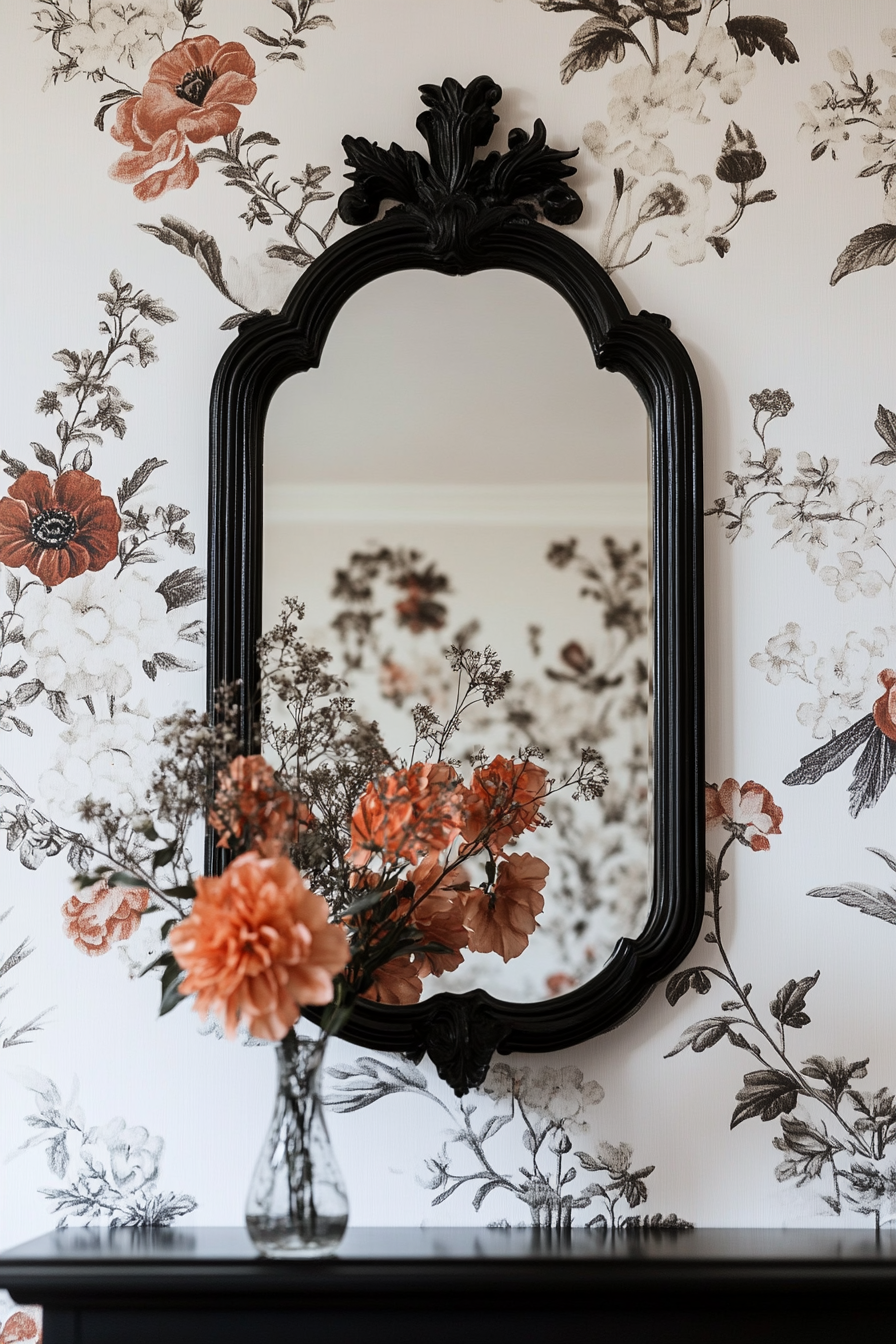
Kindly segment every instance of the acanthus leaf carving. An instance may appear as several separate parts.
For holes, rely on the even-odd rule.
[[[556,225],[571,225],[582,215],[582,200],[565,180],[577,171],[567,162],[579,152],[551,149],[543,122],[537,119],[531,135],[518,127],[509,133],[507,152],[494,151],[478,160],[474,152],[488,143],[499,118],[492,109],[501,100],[502,90],[489,76],[480,76],[465,87],[452,78],[420,89],[427,110],[418,117],[416,125],[427,144],[431,159],[393,143],[387,150],[364,138],[346,137],[343,141],[352,185],[339,197],[339,213],[344,222],[360,226],[375,221],[384,202],[417,217],[429,232],[434,253],[455,257],[460,265],[478,238],[509,220],[526,221],[541,217]]]

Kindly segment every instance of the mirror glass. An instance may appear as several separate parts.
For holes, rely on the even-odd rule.
[[[514,677],[506,698],[469,716],[451,751],[460,759],[476,748],[510,757],[531,743],[542,749],[549,774],[560,779],[576,765],[581,745],[597,747],[605,761],[610,781],[601,800],[574,802],[563,792],[544,807],[552,825],[521,837],[515,850],[536,854],[550,865],[543,910],[525,953],[505,964],[499,956],[469,953],[457,972],[424,982],[426,995],[482,987],[500,999],[532,1002],[567,992],[599,972],[620,936],[637,936],[646,918],[652,881],[652,625],[648,414],[627,378],[596,369],[589,343],[569,305],[544,283],[514,272],[493,271],[455,278],[418,270],[384,276],[351,298],[332,327],[319,368],[293,377],[279,388],[268,412],[264,441],[264,625],[271,627],[287,594],[306,603],[304,636],[330,649],[362,714],[379,722],[389,748],[406,756],[414,739],[411,709],[425,701],[443,716],[452,706],[456,682],[444,655],[450,644],[493,648]]]

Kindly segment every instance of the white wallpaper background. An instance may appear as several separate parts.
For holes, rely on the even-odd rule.
[[[741,11],[737,1],[644,0],[643,52],[626,39],[621,62],[559,78],[573,33],[612,31],[612,0],[334,0],[309,12],[333,20],[306,31],[301,68],[244,31],[289,28],[289,5],[259,0],[205,0],[196,36],[245,44],[257,64],[257,97],[238,114],[244,133],[267,132],[283,181],[316,164],[334,171],[318,188],[340,191],[343,133],[416,146],[417,85],[489,72],[505,89],[498,136],[541,115],[553,146],[582,146],[575,183],[587,205],[573,236],[611,266],[630,308],[667,313],[695,361],[704,397],[706,504],[736,494],[725,473],[751,476],[732,512],[751,499],[752,534],[726,539],[726,516],[706,518],[707,779],[760,782],[784,811],[767,853],[735,844],[726,856],[720,921],[726,955],[762,1026],[707,1027],[675,1058],[665,1058],[695,1020],[750,1017],[722,984],[670,1006],[662,987],[622,1028],[559,1056],[507,1060],[467,1115],[426,1065],[418,1072],[387,1058],[358,1068],[356,1049],[336,1043],[332,1083],[371,1105],[333,1107],[332,1129],[357,1225],[528,1222],[535,1197],[520,1110],[482,1139],[484,1121],[510,1115],[508,1065],[534,1129],[569,1137],[577,1153],[573,1221],[673,1213],[700,1226],[848,1226],[896,1214],[896,1169],[886,1150],[894,1120],[896,905],[883,852],[895,851],[896,786],[854,818],[849,813],[849,762],[808,788],[782,784],[803,756],[868,713],[881,692],[876,674],[896,661],[896,463],[871,459],[896,447],[892,350],[896,213],[886,194],[896,156],[896,6],[888,0],[769,0],[764,48],[746,56],[722,26]],[[101,98],[123,84],[140,91],[159,47],[134,45],[134,68],[112,62],[111,41],[160,28],[170,49],[184,26],[164,0],[131,5],[132,29],[94,0],[95,46],[78,30],[83,65],[105,61],[114,78],[47,78],[56,56],[47,37],[36,42],[34,14],[87,16],[88,5],[14,2],[4,7],[2,451],[35,472],[33,441],[58,450],[54,410],[35,412],[35,401],[69,372],[53,352],[94,347],[111,270],[178,316],[145,310],[135,325],[152,333],[159,361],[119,367],[112,379],[128,409],[106,401],[91,449],[90,471],[108,497],[149,458],[163,461],[128,508],[144,507],[151,532],[195,531],[195,555],[184,537],[151,542],[159,563],[133,562],[24,592],[0,659],[2,780],[17,787],[0,798],[10,850],[0,852],[0,1148],[0,1245],[8,1247],[68,1221],[176,1217],[181,1224],[236,1225],[273,1098],[274,1054],[217,1041],[184,1009],[159,1021],[155,980],[129,980],[125,956],[85,957],[64,933],[61,906],[70,894],[65,854],[23,867],[16,807],[75,828],[72,805],[82,791],[123,797],[148,767],[153,718],[204,693],[192,568],[204,565],[207,392],[236,308],[277,307],[296,276],[280,224],[244,221],[249,195],[226,186],[219,161],[202,161],[196,182],[142,202],[108,171],[125,149],[92,125]],[[701,943],[685,964],[722,967],[718,948]],[[312,200],[304,216],[320,233],[333,203]],[[650,74],[650,15],[658,17],[660,73]],[[806,893],[850,884],[852,906]],[[744,468],[763,457],[753,418],[781,462]],[[727,133],[726,175],[755,174],[745,187],[716,176]],[[482,1153],[503,1182],[485,1193],[482,1179]],[[7,970],[2,962],[25,942],[30,955]],[[759,1041],[757,1060],[736,1041]]]

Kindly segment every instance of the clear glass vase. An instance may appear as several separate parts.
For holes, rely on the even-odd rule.
[[[336,1250],[348,1224],[348,1203],[342,1177],[331,1146],[319,1091],[321,1069],[326,1042],[299,1038],[291,1031],[277,1047],[279,1070],[278,1092],[273,1117],[253,1175],[246,1211],[246,1223],[250,1237],[261,1254],[275,1259],[323,1256]]]

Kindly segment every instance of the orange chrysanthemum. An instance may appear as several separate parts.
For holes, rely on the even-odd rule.
[[[82,895],[73,895],[63,904],[64,932],[74,941],[77,948],[88,956],[96,956],[106,954],[114,943],[125,941],[133,935],[139,926],[141,916],[149,905],[149,891],[144,888],[127,888],[110,885],[102,879]]]
[[[505,962],[521,955],[537,925],[536,917],[544,908],[543,890],[550,869],[543,860],[526,853],[520,854],[513,853],[499,864],[497,879],[492,897],[482,890],[473,890],[466,904],[465,922],[469,933],[469,946],[473,952],[497,952]]]
[[[179,992],[197,995],[196,1010],[205,1015],[212,1011],[222,1019],[226,1034],[232,1037],[241,1020],[254,1037],[280,1041],[300,1016],[300,1005],[329,1003],[333,997],[333,978],[344,966],[350,953],[344,929],[329,923],[327,902],[310,890],[296,868],[285,858],[265,858],[250,850],[232,862],[219,878],[196,878],[197,893],[190,916],[173,929],[168,938],[177,963],[188,972]]]
[[[219,773],[215,805],[209,816],[209,821],[221,835],[220,845],[234,847],[240,843],[274,858],[312,824],[312,815],[306,804],[298,803],[277,785],[273,768],[261,755],[235,757],[227,770]]]
[[[474,771],[470,787],[466,795],[466,817],[462,833],[464,840],[471,844],[484,839],[492,853],[499,853],[509,841],[526,830],[534,830],[538,823],[540,806],[547,794],[547,771],[529,760],[517,761],[498,755],[487,765]]]
[[[462,787],[453,768],[443,763],[417,763],[409,768],[396,771],[370,782],[355,809],[351,823],[351,846],[346,859],[356,867],[363,867],[377,854],[387,863],[403,859],[414,864],[430,852],[437,852],[448,847],[459,833],[461,824]]]

